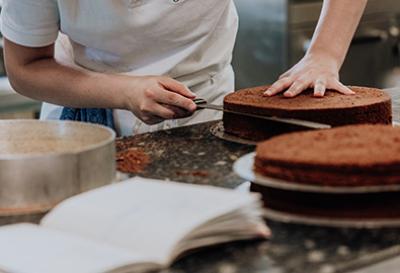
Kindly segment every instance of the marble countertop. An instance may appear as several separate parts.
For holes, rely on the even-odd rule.
[[[283,273],[322,273],[345,272],[361,268],[375,269],[371,265],[385,259],[400,255],[400,229],[361,230],[326,228],[289,224],[267,221],[273,233],[273,237],[268,241],[260,241],[233,243],[198,251],[179,260],[169,269],[163,273],[256,273],[260,272]],[[214,137],[210,132],[210,127],[216,122],[211,122],[197,125],[135,136],[123,139],[128,146],[142,149],[150,157],[150,164],[139,174],[145,177],[163,179],[168,179],[187,183],[206,184],[230,188],[234,188],[246,182],[232,172],[232,165],[237,158],[254,150],[254,147],[225,142]],[[400,122],[400,89],[392,89],[387,91],[393,96],[394,119]],[[392,273],[388,269],[385,273]],[[398,263],[400,268],[400,259]]]

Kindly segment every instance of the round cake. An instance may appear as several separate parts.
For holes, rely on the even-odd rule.
[[[331,186],[362,186],[379,185],[400,184],[400,128],[393,127],[388,125],[352,125],[332,129],[302,132],[293,133],[275,137],[259,144],[256,149],[255,170],[259,174],[296,183]]]
[[[378,89],[362,87],[349,87],[357,93],[354,95],[344,95],[332,90],[327,90],[326,95],[322,98],[314,97],[312,90],[308,90],[293,98],[286,98],[282,94],[270,97],[263,96],[264,92],[269,86],[261,86],[259,87],[244,89],[227,95],[224,99],[224,109],[233,111],[252,114],[301,119],[328,124],[334,127],[353,124],[392,124],[392,117],[391,100],[390,96],[383,91]],[[296,126],[273,122],[267,120],[244,116],[231,113],[224,113],[223,119],[224,129],[226,133],[232,134],[243,138],[255,140],[263,140],[279,134],[296,131],[303,129]]]

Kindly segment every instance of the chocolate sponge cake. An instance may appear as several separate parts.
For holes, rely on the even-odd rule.
[[[389,125],[352,125],[332,129],[292,133],[275,137],[259,144],[256,149],[255,170],[259,174],[296,183],[333,186],[356,186],[379,185],[400,184],[400,128],[396,128]]]
[[[271,97],[263,97],[263,93],[269,86],[263,86],[236,91],[228,95],[224,98],[224,108],[231,111],[262,115],[301,119],[338,126],[353,124],[362,124],[366,123],[375,124],[392,124],[391,98],[383,90],[361,87],[350,87],[357,94],[353,95],[343,95],[334,91],[328,90],[323,98],[314,97],[311,89],[294,98],[286,98],[282,94]],[[297,131],[301,128],[295,126],[229,113],[224,113],[223,120],[225,132],[247,139],[258,140],[264,140],[276,135],[289,132]]]

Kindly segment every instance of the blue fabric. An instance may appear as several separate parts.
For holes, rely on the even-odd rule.
[[[103,125],[109,127],[115,131],[115,126],[113,117],[113,113],[112,109],[106,109],[92,108],[88,109],[82,108],[84,109],[72,108],[64,107],[61,115],[59,120],[66,120],[86,122],[91,123]]]

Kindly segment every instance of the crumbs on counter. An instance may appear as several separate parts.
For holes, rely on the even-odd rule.
[[[210,174],[206,171],[198,170],[191,171],[181,170],[180,171],[176,171],[176,174],[179,176],[187,176],[204,177],[208,177],[209,175]]]
[[[132,148],[133,146],[137,146],[133,138],[131,137],[122,137],[124,138],[120,138],[116,139],[116,148],[117,152],[123,151]]]
[[[118,171],[126,173],[135,174],[142,172],[150,163],[150,158],[149,156],[143,149],[139,148],[129,148],[127,149],[118,151],[116,160],[117,162],[117,167]]]

